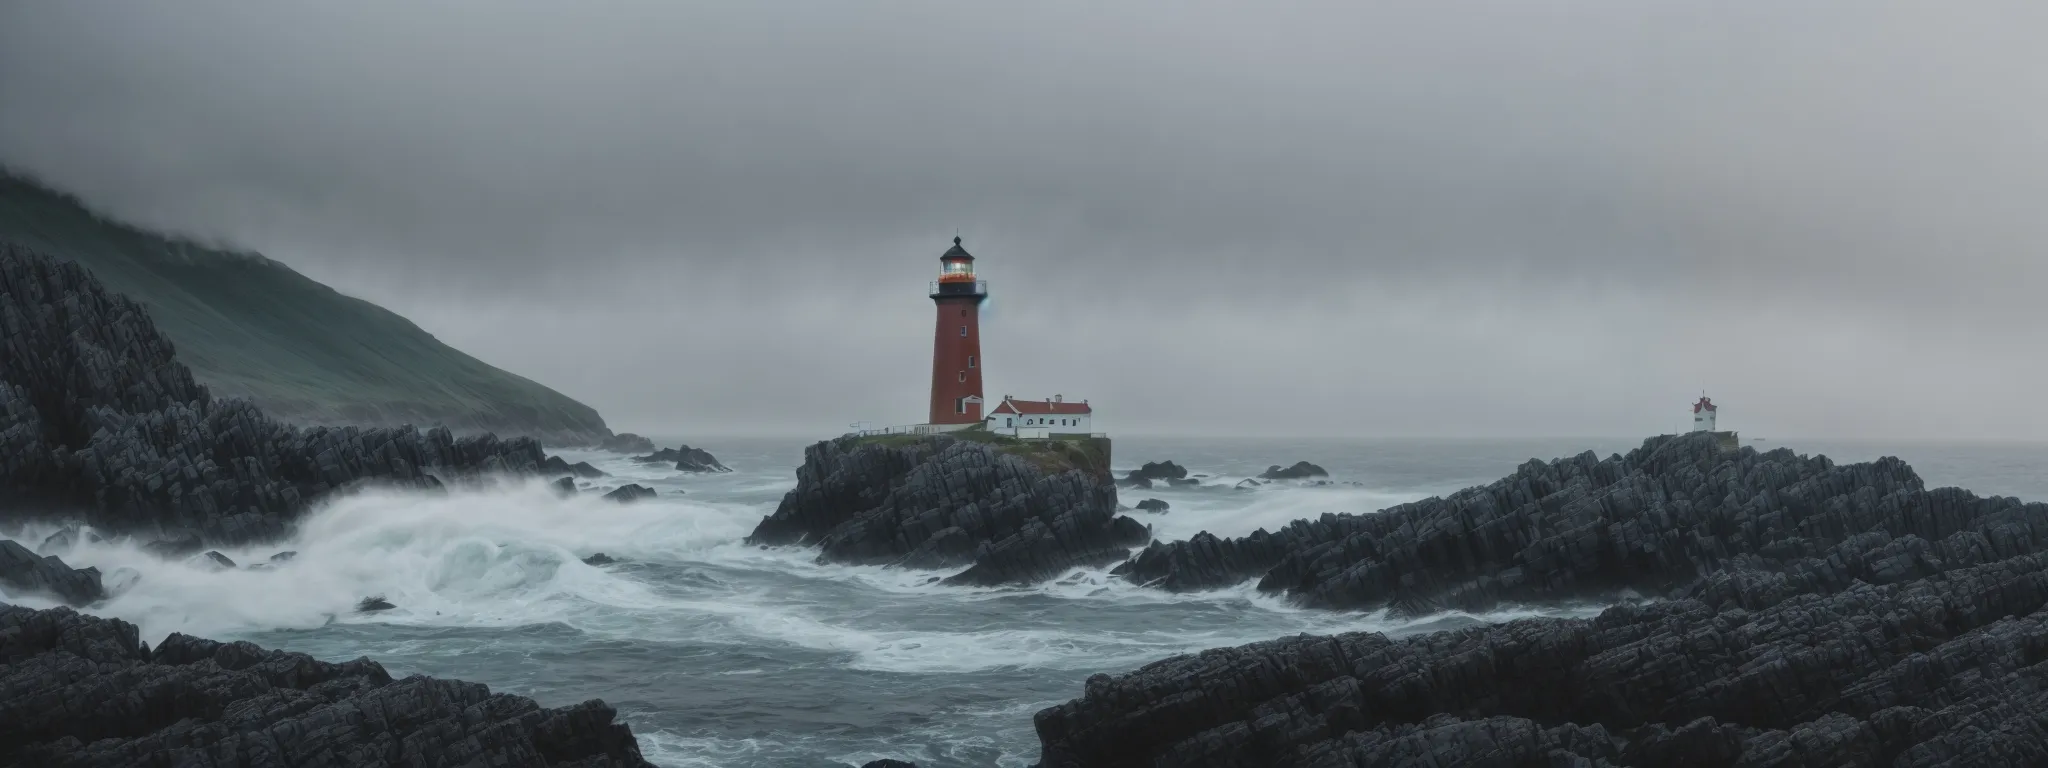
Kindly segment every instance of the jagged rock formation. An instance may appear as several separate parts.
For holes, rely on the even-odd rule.
[[[618,503],[629,503],[637,501],[643,498],[651,498],[658,495],[654,489],[636,484],[629,483],[604,494],[601,498]]]
[[[481,684],[416,676],[396,681],[378,664],[365,658],[337,665],[244,642],[226,644],[173,633],[153,650],[140,642],[134,625],[60,610],[39,611],[0,604],[0,765],[71,767],[170,765],[277,767],[292,765],[501,765],[641,768],[646,765],[631,732],[601,700],[548,710],[523,697],[492,693]]]
[[[622,454],[643,454],[655,452],[656,447],[651,439],[632,433],[619,433],[601,441],[596,447],[600,450]]]
[[[1041,582],[1074,567],[1113,563],[1150,537],[1145,525],[1116,514],[1115,490],[1104,467],[1059,464],[1047,454],[1033,454],[1047,466],[984,442],[941,436],[873,441],[848,437],[809,446],[795,487],[747,539],[758,545],[816,544],[822,561],[861,564],[888,564],[919,568],[972,567],[947,579],[948,583],[980,585]]]
[[[1170,504],[1162,500],[1154,498],[1148,498],[1138,502],[1135,506],[1136,509],[1150,513],[1158,514],[1162,514],[1166,512],[1170,509]]]
[[[540,466],[539,470],[543,475],[594,478],[608,476],[608,474],[588,463],[580,461],[572,464],[557,456],[546,456]]]
[[[1545,463],[1532,460],[1493,484],[1364,515],[1329,515],[1231,541],[1204,534],[1180,543],[1154,545],[1117,569],[1125,577],[1171,589],[1204,589],[1259,578],[1262,590],[1287,592],[1306,606],[1367,609],[1386,606],[1416,614],[1451,608],[1482,611],[1506,602],[1536,602],[1572,598],[1609,599],[1629,591],[1662,595],[1716,569],[1731,568],[1776,572],[1800,580],[1831,572],[1864,579],[1919,568],[1918,554],[1954,546],[1940,557],[1950,564],[1982,562],[1984,549],[2012,545],[2007,536],[2038,537],[2021,522],[2042,512],[2011,499],[1981,499],[1953,489],[1927,491],[1911,469],[1895,458],[1846,466],[1783,449],[1726,451],[1708,434],[1652,438],[1627,455],[1600,460],[1590,453]]]
[[[1293,465],[1285,468],[1278,465],[1272,465],[1264,472],[1259,475],[1260,478],[1269,480],[1284,479],[1303,479],[1313,477],[1327,477],[1329,473],[1324,468],[1306,461],[1299,461]]]
[[[1151,488],[1154,480],[1167,481],[1172,484],[1181,484],[1172,482],[1186,479],[1189,471],[1169,460],[1164,462],[1147,462],[1138,469],[1128,472],[1125,478],[1117,481],[1119,485],[1138,488]]]
[[[360,613],[368,613],[396,609],[395,605],[386,600],[382,595],[366,597],[359,601],[356,610]]]
[[[176,343],[193,376],[217,396],[251,400],[271,418],[298,425],[400,426],[407,424],[444,425],[463,435],[484,432],[525,436],[565,445],[591,444],[612,435],[601,417],[591,408],[535,382],[491,366],[445,344],[410,321],[376,305],[335,291],[259,254],[208,245],[133,227],[92,211],[81,202],[0,167],[0,239],[88,269],[113,292],[145,305],[162,335]]]
[[[1292,638],[1168,659],[1119,678],[1098,675],[1088,680],[1085,697],[1038,714],[1044,767],[1152,765],[1517,765],[1709,766],[1935,766],[2048,764],[2048,684],[2048,554],[2010,555],[2018,520],[2001,535],[1956,534],[1955,542],[1989,560],[1929,575],[1938,547],[1898,547],[1870,583],[1849,575],[1870,563],[1829,563],[1798,577],[1743,569],[1719,572],[1690,587],[1684,600],[1612,608],[1593,620],[1534,619],[1392,641],[1376,633]]]
[[[1120,678],[1092,677],[1082,698],[1038,715],[1045,768],[1106,765],[1479,765],[1914,766],[2048,763],[2048,569],[2048,506],[1924,487],[1911,468],[1894,458],[1846,466],[1785,451],[1726,450],[1711,434],[1654,438],[1626,456],[1528,463],[1499,483],[1366,516],[1332,515],[1240,540],[1207,539],[1151,549],[1126,565],[1126,574],[1183,587],[1262,575],[1261,588],[1288,591],[1312,606],[1424,610],[1616,595],[1632,589],[1667,600],[1616,606],[1593,620],[1528,620],[1393,641],[1374,633],[1293,638],[1169,659]]]
[[[676,470],[688,472],[728,472],[733,471],[721,464],[717,458],[707,451],[684,445],[677,448],[654,451],[648,455],[633,457],[635,462],[652,464],[673,462]]]
[[[72,605],[86,605],[106,597],[101,574],[96,568],[72,569],[56,556],[39,557],[23,545],[11,540],[0,540],[0,586],[15,594],[42,594],[54,596]]]
[[[528,438],[501,440],[489,435],[455,438],[447,429],[291,427],[271,420],[246,401],[216,401],[198,384],[140,305],[107,291],[85,269],[0,244],[0,430],[0,498],[13,513],[78,512],[99,530],[148,533],[228,544],[280,537],[310,499],[367,481],[419,486],[439,485],[429,468],[443,473],[532,472],[544,458],[539,444]]]

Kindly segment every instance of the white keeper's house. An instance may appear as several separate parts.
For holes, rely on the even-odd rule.
[[[989,431],[1020,437],[1043,437],[1053,434],[1091,434],[1092,409],[1087,401],[1066,402],[1060,394],[1046,400],[1022,400],[1006,395],[997,406],[987,412],[985,422]]]

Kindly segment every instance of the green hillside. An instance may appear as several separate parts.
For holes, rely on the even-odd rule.
[[[76,199],[0,169],[0,238],[85,265],[110,288],[147,304],[158,327],[177,344],[178,355],[217,396],[247,397],[277,418],[301,424],[445,425],[457,430],[529,435],[564,444],[589,441],[611,434],[595,410],[539,384],[491,366],[446,345],[401,316],[362,300],[349,297],[258,254],[223,250],[143,230],[98,216]]]

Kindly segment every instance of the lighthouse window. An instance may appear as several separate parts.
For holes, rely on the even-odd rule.
[[[975,368],[977,363],[976,356],[970,356],[968,359],[969,368]]]
[[[963,382],[967,380],[967,373],[963,371],[958,373],[958,381]]]
[[[960,327],[960,336],[964,337],[968,335],[968,328],[965,324]]]

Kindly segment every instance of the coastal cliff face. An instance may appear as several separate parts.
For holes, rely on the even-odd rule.
[[[496,368],[445,345],[407,319],[368,302],[341,294],[261,255],[211,247],[129,226],[100,216],[75,199],[0,169],[0,239],[88,269],[109,288],[146,307],[165,338],[179,346],[179,360],[216,396],[249,400],[274,419],[298,425],[396,426],[418,424],[447,426],[459,434],[486,432],[534,437],[558,445],[595,445],[612,434],[594,409],[539,384]]]
[[[539,443],[525,437],[503,440],[489,435],[455,438],[447,429],[297,428],[276,422],[246,401],[215,400],[180,361],[141,305],[108,291],[82,267],[0,244],[0,453],[0,496],[14,515],[83,512],[87,522],[105,530],[197,536],[211,542],[235,543],[281,536],[312,498],[365,481],[431,486],[439,484],[433,474],[534,471],[544,458]]]
[[[796,487],[786,495],[774,514],[762,520],[747,542],[762,545],[817,545],[821,561],[926,568],[972,567],[948,579],[949,583],[982,585],[1041,582],[1076,566],[1097,566],[1119,561],[1150,536],[1144,525],[1117,514],[1116,494],[1108,476],[1106,454],[1097,463],[1085,449],[1062,450],[1051,446],[1002,445],[947,436],[873,438],[841,438],[808,447]]]
[[[77,766],[192,765],[266,767],[296,765],[497,765],[642,768],[646,766],[629,727],[615,721],[615,711],[599,700],[549,710],[524,697],[491,693],[485,685],[417,676],[395,681],[379,664],[365,658],[334,665],[301,654],[263,649],[248,642],[221,643],[173,633],[153,650],[138,641],[137,628],[125,622],[80,615],[67,609],[35,610],[0,604],[0,765]]]
[[[1844,466],[1783,451],[1727,450],[1710,434],[1653,438],[1625,457],[1532,462],[1498,483],[1369,515],[1332,515],[1239,540],[1204,539],[1150,549],[1120,569],[1128,576],[1183,589],[1260,578],[1260,586],[1320,607],[1410,611],[1614,598],[1631,590],[1664,600],[1615,606],[1592,620],[1536,619],[1394,640],[1375,633],[1297,637],[1167,659],[1118,677],[1093,676],[1079,699],[1038,713],[1044,768],[1137,765],[1400,765],[1424,760],[1446,765],[1932,766],[2048,763],[2048,684],[2048,506],[1923,486],[1897,458]]]

